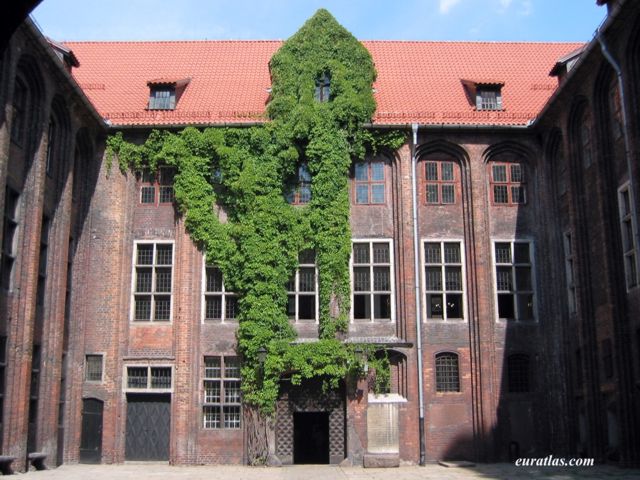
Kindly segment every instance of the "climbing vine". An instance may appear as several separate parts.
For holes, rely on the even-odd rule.
[[[180,132],[153,131],[142,145],[128,142],[119,131],[107,140],[108,162],[116,156],[122,172],[147,168],[153,171],[161,164],[175,167],[174,187],[176,204],[192,239],[205,252],[207,260],[222,270],[228,288],[239,295],[238,347],[243,358],[242,372],[244,400],[268,415],[274,412],[279,379],[287,371],[295,385],[312,378],[320,378],[329,386],[335,386],[348,375],[362,375],[362,364],[353,347],[341,341],[347,330],[350,302],[349,258],[351,250],[348,181],[352,161],[385,149],[395,150],[405,142],[405,134],[398,131],[382,133],[362,127],[372,119],[376,106],[372,91],[376,74],[370,53],[325,10],[320,10],[271,58],[272,93],[267,107],[268,123],[246,128],[186,128]],[[319,342],[295,343],[296,335],[287,316],[287,282],[298,265],[298,253],[306,249],[314,249],[319,275]],[[310,202],[304,206],[291,206],[285,198],[301,162],[306,162],[312,177]],[[317,78],[330,78],[330,99],[323,102],[314,99]],[[374,360],[383,388],[388,384],[388,361]],[[226,222],[219,221],[221,209],[225,212]]]

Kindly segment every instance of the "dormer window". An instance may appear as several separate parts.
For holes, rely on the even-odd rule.
[[[162,79],[152,80],[147,83],[150,89],[149,101],[148,106],[148,110],[175,110],[179,99],[183,93],[187,85],[190,81],[190,78],[180,79],[168,79],[164,78]]]
[[[169,86],[159,86],[153,87],[152,85],[149,100],[149,110],[171,110],[175,109],[175,87]]]
[[[500,86],[482,86],[477,89],[476,94],[476,110],[502,110],[502,98]]]
[[[315,94],[314,96],[315,100],[321,102],[325,102],[329,101],[330,97],[330,75],[328,72],[324,72],[321,77],[316,80]]]

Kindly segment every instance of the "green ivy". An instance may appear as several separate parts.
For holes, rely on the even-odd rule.
[[[294,385],[310,379],[322,379],[328,387],[335,386],[348,375],[362,375],[361,360],[352,347],[340,340],[347,332],[350,304],[349,258],[351,250],[348,184],[352,161],[383,150],[396,150],[406,141],[406,133],[398,131],[379,132],[363,127],[370,122],[376,107],[372,87],[376,72],[369,52],[325,10],[319,10],[271,59],[272,92],[267,109],[269,121],[263,125],[245,128],[209,128],[202,130],[190,127],[178,132],[153,131],[142,145],[128,142],[119,131],[107,139],[107,166],[116,156],[122,172],[144,168],[155,170],[160,163],[176,167],[174,183],[176,204],[192,239],[206,254],[207,261],[216,264],[222,271],[228,288],[239,295],[238,347],[243,359],[243,391],[245,401],[260,407],[264,414],[273,414],[282,373],[290,373]],[[319,342],[296,344],[296,334],[286,315],[287,297],[286,283],[297,267],[299,251],[314,248],[319,274]],[[300,207],[290,206],[285,199],[301,160],[307,162],[312,178],[310,204]],[[314,99],[316,82],[323,74],[330,77],[330,100],[322,103]],[[383,379],[389,364],[375,360],[377,376]],[[226,212],[227,222],[219,222],[218,207]],[[265,362],[260,362],[260,353],[267,350]]]

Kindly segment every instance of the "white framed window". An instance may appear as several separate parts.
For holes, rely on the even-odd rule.
[[[493,240],[492,245],[496,299],[495,305],[498,319],[503,320],[531,322],[536,320],[535,286],[533,241],[528,240]]]
[[[125,373],[124,377],[125,379],[124,385],[126,391],[133,392],[172,392],[172,366],[168,365],[154,365],[142,364],[140,365],[127,365],[124,367]]]
[[[638,285],[637,256],[637,246],[635,240],[635,230],[637,227],[634,223],[633,215],[634,205],[631,193],[630,185],[628,182],[618,189],[618,197],[620,225],[621,230],[626,286],[628,290]]]
[[[423,239],[423,248],[422,253],[423,265],[424,315],[424,319],[438,321],[465,320],[466,316],[464,246],[462,240]]]
[[[318,275],[315,250],[305,250],[299,253],[299,264],[294,274],[289,281],[287,285],[288,300],[287,313],[290,320],[297,322],[318,322],[319,317],[318,304]]]
[[[351,317],[353,321],[395,321],[395,300],[393,245],[392,240],[384,239],[353,239],[352,244],[351,269],[352,277],[352,300]]]
[[[239,429],[241,425],[241,384],[240,363],[237,356],[204,356],[203,396],[203,429]]]
[[[576,313],[577,307],[574,262],[575,255],[574,253],[573,240],[571,232],[565,232],[563,235],[563,246],[565,265],[565,278],[567,293],[568,309],[570,314]]]
[[[203,274],[203,306],[202,317],[204,322],[225,322],[236,321],[238,310],[238,298],[235,293],[227,291],[222,272],[219,268],[205,263]]]
[[[134,241],[134,249],[132,283],[132,296],[131,317],[134,322],[170,322],[172,318],[173,254],[173,241]]]

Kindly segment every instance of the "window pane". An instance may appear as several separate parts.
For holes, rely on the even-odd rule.
[[[451,204],[455,203],[455,186],[451,184],[446,184],[442,185],[442,203],[445,204]]]
[[[234,356],[225,357],[225,378],[240,378],[240,365],[239,358]]]
[[[371,204],[381,204],[385,203],[385,188],[384,184],[375,184],[371,186]]]
[[[367,264],[370,262],[369,257],[369,243],[353,243],[353,264]]]
[[[512,294],[498,294],[498,312],[499,318],[506,319],[511,319],[515,318],[514,313],[514,299]]]
[[[384,263],[390,263],[390,252],[388,243],[373,243],[373,263],[379,264]]]
[[[461,267],[446,267],[445,271],[446,291],[458,291],[462,290],[462,276]]]
[[[516,286],[518,291],[525,291],[532,290],[531,273],[531,267],[518,267],[514,270],[516,270]]]
[[[162,203],[172,203],[174,199],[174,191],[173,186],[160,186],[159,198],[159,202]]]
[[[533,294],[520,294],[517,296],[518,302],[518,320],[534,320],[533,305]]]
[[[219,406],[205,406],[203,409],[204,428],[221,428],[221,415]]]
[[[137,249],[137,265],[153,265],[153,244],[138,244]]]
[[[222,319],[222,296],[214,295],[216,296],[208,295],[206,296],[205,315],[205,319],[210,320],[218,320]]]
[[[240,381],[224,381],[225,394],[224,401],[227,403],[240,403]]]
[[[206,403],[219,403],[221,400],[221,394],[220,381],[214,380],[215,381],[208,380],[204,380],[204,388],[205,392],[204,401]]]
[[[311,186],[309,185],[301,185],[299,189],[299,203],[304,204],[309,203],[311,199]]]
[[[377,294],[373,296],[374,304],[374,319],[391,319],[391,296],[388,294]]]
[[[437,203],[439,202],[438,189],[438,185],[436,184],[427,184],[427,203]]]
[[[514,263],[530,263],[529,248],[529,243],[519,242],[514,244]]]
[[[461,263],[460,248],[460,243],[444,243],[444,251],[445,263]]]
[[[172,244],[158,244],[157,247],[157,254],[156,263],[159,265],[172,265]]]
[[[358,181],[368,181],[368,165],[369,164],[360,162],[355,164],[355,179]]]
[[[434,243],[428,242],[430,243],[425,243],[425,257],[426,263],[433,263],[437,264],[441,263],[440,243]]]
[[[172,283],[171,280],[171,268],[156,268],[156,292],[169,293],[171,292]]]
[[[299,269],[299,292],[315,292],[315,268],[311,267],[305,267]]]
[[[371,165],[371,180],[374,181],[380,181],[384,180],[384,163],[380,162],[373,162],[369,165]]]
[[[152,292],[152,268],[136,268],[136,283],[135,292]]]
[[[495,251],[496,263],[511,263],[511,247],[509,243],[495,243]]]
[[[504,203],[508,203],[508,191],[507,186],[503,185],[494,185],[493,189],[494,193],[494,202],[497,203],[503,204]]]
[[[102,355],[86,355],[85,372],[85,381],[102,381]]]
[[[212,267],[206,267],[206,292],[222,292],[222,272],[218,268]]]
[[[425,166],[426,172],[426,179],[429,180],[436,181],[438,180],[437,163],[438,162],[426,162]]]
[[[453,353],[442,353],[437,355],[436,356],[435,366],[436,368],[436,392],[455,392],[460,391],[458,361],[458,355]]]
[[[221,365],[219,357],[205,357],[205,378],[221,378]]]
[[[148,383],[147,381],[148,371],[147,367],[127,367],[127,388],[139,388],[146,389]]]
[[[238,310],[238,301],[237,297],[230,295],[226,295],[225,319],[230,320],[236,319],[237,314]]]
[[[511,291],[513,286],[512,277],[512,271],[511,267],[496,267],[496,273],[497,287],[498,291]]]
[[[512,203],[518,204],[522,204],[526,203],[525,195],[525,191],[524,187],[520,186],[511,186],[511,189]]]
[[[354,267],[354,291],[370,291],[370,272],[369,267]]]
[[[492,171],[493,181],[496,182],[507,182],[506,166],[504,165],[493,165],[492,167]]]
[[[369,187],[366,183],[365,185],[356,185],[356,203],[359,204],[365,204],[369,203],[368,198]]]
[[[240,406],[223,406],[224,416],[224,428],[240,428],[241,424],[240,411]]]
[[[166,296],[155,296],[155,320],[161,320],[166,321],[170,320],[170,297]]]
[[[292,295],[288,295],[287,302],[287,314],[289,319],[295,319],[296,313],[296,295],[294,294]]]
[[[428,318],[437,319],[443,319],[443,298],[441,294],[427,294],[427,304]]]
[[[453,164],[452,162],[444,162],[441,164],[442,172],[441,179],[444,181],[454,181]]]
[[[304,163],[299,166],[298,171],[298,177],[299,181],[304,182],[311,182],[311,174],[306,163]]]
[[[389,267],[374,267],[374,285],[373,287],[374,291],[391,291],[390,277]]]
[[[138,321],[141,320],[151,320],[151,296],[140,296],[136,295],[134,300],[135,306],[134,320]]]
[[[299,263],[300,265],[307,264],[315,264],[315,251],[312,249],[308,249],[301,251],[299,254]]]
[[[298,299],[299,308],[298,319],[301,320],[315,320],[316,316],[315,311],[315,295],[300,295]]]
[[[166,389],[171,388],[171,367],[151,367],[151,388]]]
[[[523,180],[523,170],[521,165],[519,164],[512,164],[511,166],[510,164],[511,181],[514,182],[522,182]]]
[[[144,186],[142,187],[141,188],[141,193],[140,202],[143,204],[151,204],[155,203],[155,187],[151,186]]]
[[[353,307],[354,311],[354,319],[371,319],[370,304],[370,295],[354,294],[354,303]]]
[[[447,319],[463,319],[462,298],[462,294],[447,294],[446,299]]]
[[[426,267],[426,289],[432,291],[442,291],[442,275],[440,267]]]

